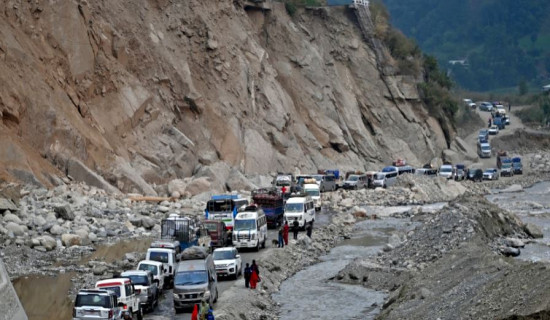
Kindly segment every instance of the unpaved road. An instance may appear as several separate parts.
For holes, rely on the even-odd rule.
[[[181,320],[187,320],[191,319],[191,310],[187,310],[176,314],[174,309],[172,295],[172,290],[166,290],[162,295],[159,302],[159,306],[153,312],[145,314],[144,319],[151,320],[170,320],[174,319]],[[268,255],[273,250],[277,250],[277,248],[273,246],[271,241],[277,238],[277,229],[270,229],[268,232],[268,237],[265,249],[262,249],[258,252],[250,250],[243,250],[238,253],[242,256],[243,269],[246,263],[250,263],[254,259],[258,259],[264,255]],[[233,286],[240,286],[244,287],[244,280],[241,275],[237,280],[227,279],[224,278],[218,279],[218,293],[221,298],[222,293]],[[316,213],[316,220],[315,225],[316,227],[325,225],[329,223],[331,213],[323,208],[321,211]],[[289,235],[291,238],[292,234]]]

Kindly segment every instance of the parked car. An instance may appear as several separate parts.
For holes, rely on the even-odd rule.
[[[137,295],[142,309],[144,310],[153,311],[156,306],[158,306],[159,290],[156,282],[153,281],[153,276],[151,272],[147,270],[132,270],[123,272],[120,276],[124,278],[129,278],[131,282],[134,287],[136,295]]]
[[[483,179],[483,170],[478,168],[476,169],[470,169],[468,170],[467,179],[469,180],[481,182]]]
[[[492,155],[492,149],[489,143],[480,143],[477,148],[478,156],[481,158],[490,158]]]
[[[510,177],[514,175],[512,164],[512,159],[508,157],[504,157],[500,159],[502,160],[501,161],[500,176],[510,176]]]
[[[499,133],[499,129],[496,125],[492,125],[489,129],[488,131],[490,135],[495,135]]]
[[[489,111],[489,112],[493,110],[493,106],[492,103],[488,102],[481,102],[479,108],[480,111]]]
[[[463,99],[464,102],[466,106],[470,107],[471,109],[475,109],[476,107],[476,103],[475,103],[470,99]]]
[[[510,125],[510,117],[508,116],[504,116],[503,118],[505,125]]]
[[[225,276],[232,277],[236,280],[242,273],[242,261],[241,257],[238,253],[237,249],[233,247],[228,247],[226,248],[219,248],[214,250],[213,255],[214,263],[216,270],[216,274],[219,276]]]
[[[367,177],[364,175],[358,175],[352,174],[345,180],[343,186],[341,186],[345,189],[353,189],[358,190],[356,189],[366,188],[368,184]]]
[[[112,291],[93,289],[84,289],[79,291],[74,302],[73,315],[72,320],[96,320],[100,319],[105,320],[110,320],[121,319],[121,311],[122,309],[119,305],[117,295]]]
[[[117,296],[118,302],[123,304],[124,310],[128,310],[133,316],[131,317],[136,316],[138,320],[143,320],[143,310],[141,306],[140,301],[131,282],[130,278],[114,278],[98,281],[95,285],[96,289],[105,290],[114,292]]]
[[[458,164],[455,166],[454,179],[456,181],[461,181],[466,179],[466,169],[464,165],[462,164]]]
[[[159,292],[164,288],[164,284],[165,272],[164,266],[162,262],[150,260],[143,260],[138,263],[137,270],[146,270],[150,271],[153,276],[153,281],[157,283],[157,285]]]
[[[482,143],[487,142],[488,142],[489,137],[489,133],[488,129],[481,129],[479,132],[478,137],[478,141]]]
[[[436,176],[438,173],[437,169],[431,168],[416,168],[414,174],[417,175],[434,176]]]
[[[443,164],[439,169],[439,176],[442,177],[449,179],[452,179],[453,177],[453,166],[450,164]]]
[[[486,180],[498,180],[499,176],[499,170],[496,168],[487,168],[483,173],[483,179]]]

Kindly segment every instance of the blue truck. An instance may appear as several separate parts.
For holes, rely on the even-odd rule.
[[[275,228],[283,224],[284,214],[284,198],[282,193],[274,187],[270,188],[266,188],[258,189],[252,191],[252,200],[254,204],[256,204],[262,208],[266,216],[267,222],[267,226],[270,227]]]
[[[499,130],[505,129],[505,122],[503,118],[501,117],[495,117],[493,120],[493,124],[497,126]]]
[[[522,162],[520,157],[516,157],[512,158],[512,163],[513,173],[516,174],[522,174],[523,172],[523,167]]]

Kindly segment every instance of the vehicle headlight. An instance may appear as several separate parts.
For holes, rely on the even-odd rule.
[[[201,294],[204,298],[208,300],[209,299],[210,299],[211,294],[209,290],[207,290]]]
[[[175,293],[173,295],[174,300],[175,299],[179,299],[179,295]]]

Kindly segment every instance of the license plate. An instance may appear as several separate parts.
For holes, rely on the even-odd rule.
[[[89,311],[84,311],[84,314],[85,316],[96,315],[100,312],[97,311],[91,310]]]

